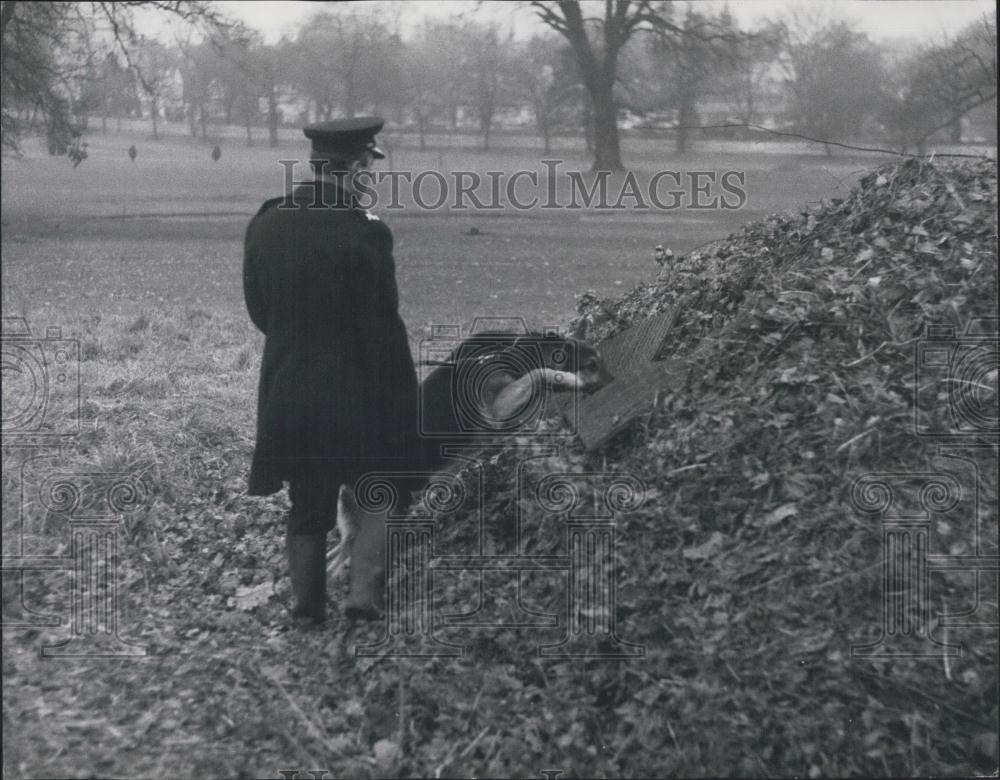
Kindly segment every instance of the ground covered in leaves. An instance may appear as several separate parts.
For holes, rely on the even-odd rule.
[[[300,633],[288,627],[279,500],[251,500],[243,495],[253,406],[236,404],[260,358],[243,325],[216,323],[205,309],[182,307],[157,320],[93,321],[82,335],[81,369],[96,392],[83,405],[84,427],[72,456],[77,470],[142,474],[150,501],[126,518],[119,574],[120,632],[148,652],[143,658],[60,661],[39,658],[38,645],[65,636],[65,629],[4,632],[4,776],[277,777],[282,770],[327,770],[331,776],[534,776],[558,768],[568,776],[989,774],[997,768],[997,588],[995,572],[940,567],[930,572],[929,634],[904,645],[927,655],[851,654],[883,636],[883,523],[852,501],[852,483],[870,473],[893,475],[902,513],[920,514],[910,487],[924,475],[947,473],[962,487],[957,506],[927,515],[930,553],[951,560],[997,556],[996,436],[983,434],[997,407],[996,332],[966,329],[977,318],[997,316],[996,163],[907,162],[873,171],[843,200],[749,224],[735,236],[670,262],[660,279],[613,301],[583,294],[579,310],[599,339],[674,304],[681,310],[662,352],[685,360],[684,381],[599,452],[586,452],[570,438],[515,437],[457,474],[462,501],[436,520],[435,553],[447,555],[566,555],[564,499],[636,479],[642,486],[616,518],[616,545],[603,561],[617,570],[616,600],[567,616],[567,572],[435,572],[432,591],[406,615],[434,614],[438,652],[464,655],[387,657],[383,624],[348,628],[336,612],[326,630]],[[565,637],[568,617],[588,625],[614,625],[625,659],[560,657],[551,652]],[[953,376],[920,361],[928,322],[953,327],[951,355],[972,355],[972,370]],[[35,610],[64,610],[67,589],[47,574],[26,575],[27,600]],[[50,554],[65,553],[71,541],[52,517],[29,504],[28,541],[46,538]],[[4,528],[19,521],[22,472],[5,455]],[[144,375],[141,356],[175,359],[175,375]],[[4,578],[4,615],[20,609],[16,583]],[[569,486],[553,492],[550,477],[562,474]],[[397,572],[398,581],[417,582],[420,571]],[[942,655],[940,643],[961,647],[961,654]],[[340,600],[344,583],[330,583],[331,598]],[[530,449],[555,442],[554,454]]]

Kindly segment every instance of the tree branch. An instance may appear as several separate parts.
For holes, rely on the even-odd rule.
[[[13,0],[5,0],[0,7],[0,37],[6,30],[8,24],[13,17],[17,3]]]

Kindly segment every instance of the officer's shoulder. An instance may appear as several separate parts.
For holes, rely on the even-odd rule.
[[[280,197],[273,198],[266,201],[262,204],[255,216],[260,216],[269,210],[277,207],[281,203],[286,200],[287,196],[278,196]]]
[[[376,215],[364,209],[354,209],[353,213],[355,217],[364,228],[369,232],[374,235],[387,238],[391,240],[392,235],[391,231],[385,223]]]
[[[372,223],[377,223],[381,224],[381,219],[373,213],[363,208],[353,208],[351,211],[353,215],[363,223],[367,224]]]

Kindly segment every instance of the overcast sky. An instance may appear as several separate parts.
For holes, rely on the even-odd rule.
[[[953,33],[992,10],[995,5],[988,0],[729,0],[729,8],[744,26],[751,26],[762,19],[779,17],[795,7],[827,5],[831,17],[854,21],[858,28],[876,39],[907,37],[922,40],[936,40]],[[513,26],[516,34],[530,34],[540,24],[529,10],[516,3],[487,0],[481,3],[474,0],[410,0],[390,3],[383,1],[372,4],[384,10],[387,16],[398,16],[401,34],[425,17],[445,18],[464,14],[487,18]],[[275,41],[284,33],[291,33],[312,14],[322,9],[325,3],[284,0],[229,1],[218,3],[229,13],[264,33],[266,40]],[[720,8],[724,4],[719,0],[700,0],[700,4]]]

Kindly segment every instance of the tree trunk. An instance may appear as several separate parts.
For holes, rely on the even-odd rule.
[[[544,146],[544,153],[547,157],[551,152],[551,133],[549,128],[547,124],[543,124],[542,129],[543,140]]]
[[[357,98],[353,75],[346,80],[345,88],[344,105],[345,116],[348,118],[354,118],[356,114],[356,108]]]
[[[107,87],[108,77],[106,71],[102,81],[101,117],[102,131],[102,135],[106,135],[107,133],[108,98],[108,85]]]
[[[689,100],[685,99],[681,103],[678,114],[678,123],[676,143],[676,152],[679,154],[684,154],[689,150],[690,128],[697,126],[697,115],[693,105]]]
[[[268,118],[269,146],[274,149],[279,145],[278,130],[278,109],[277,98],[273,85],[268,94]]]
[[[155,97],[151,99],[151,109],[150,113],[152,122],[153,136],[154,139],[158,139],[158,107],[156,98]]]
[[[419,149],[422,151],[426,150],[426,140],[425,136],[426,124],[426,117],[422,114],[418,114]]]
[[[596,171],[608,170],[612,171],[625,169],[621,157],[619,133],[611,81],[603,81],[591,89],[593,111],[594,164],[591,170]]]
[[[953,144],[961,144],[962,140],[962,121],[961,117],[957,117],[951,124],[949,127],[949,132],[950,142]]]

